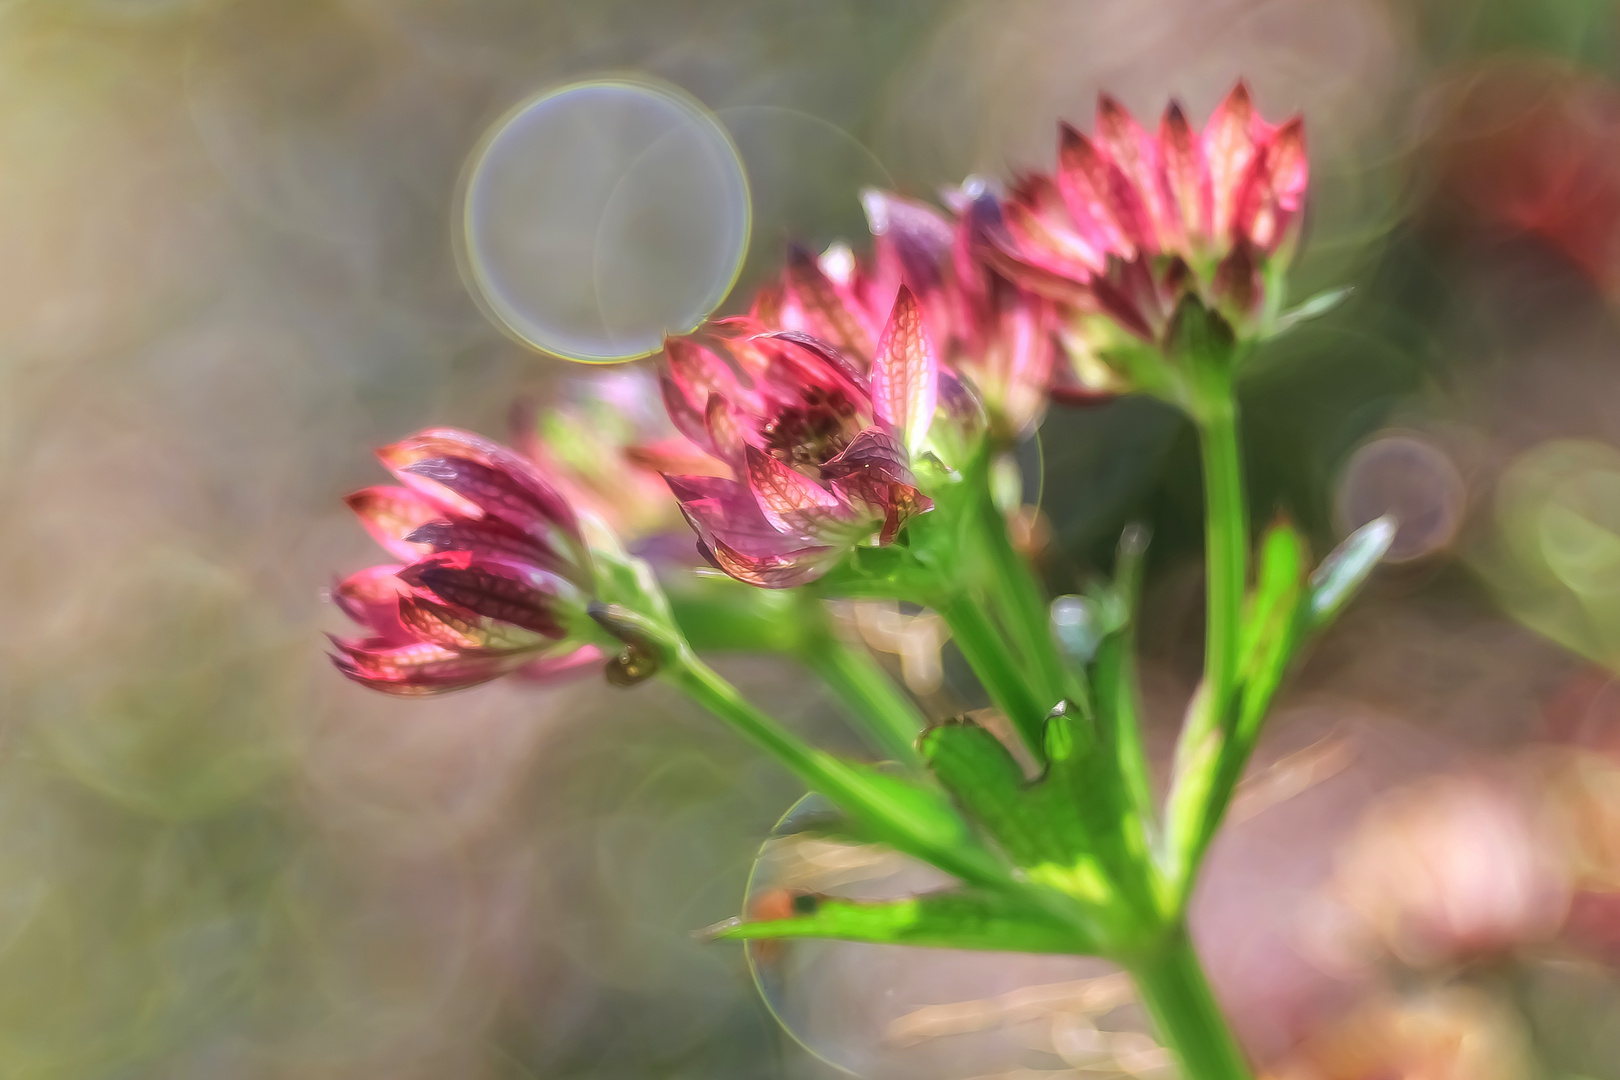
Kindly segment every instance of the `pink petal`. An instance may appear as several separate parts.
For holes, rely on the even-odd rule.
[[[1254,118],[1252,103],[1245,83],[1240,80],[1210,118],[1202,136],[1202,150],[1210,181],[1212,216],[1212,237],[1218,241],[1230,240],[1235,225],[1242,185],[1256,153],[1252,123]]]
[[[1179,214],[1172,212],[1169,192],[1165,188],[1157,143],[1115,99],[1105,94],[1099,97],[1096,118],[1096,138],[1113,162],[1127,179],[1151,222],[1153,234],[1151,242],[1144,245],[1151,251],[1174,250],[1183,242]]]
[[[729,575],[746,583],[768,588],[787,588],[804,584],[821,576],[829,569],[840,553],[836,548],[821,546],[803,548],[779,554],[752,555],[739,552],[722,541],[709,545],[713,563]]]
[[[892,193],[870,188],[862,191],[861,198],[873,238],[873,256],[881,276],[897,285],[904,284],[920,297],[927,297],[944,286],[944,270],[952,250],[953,231],[949,222],[937,211],[925,204],[900,197]]]
[[[369,567],[334,583],[331,593],[332,600],[350,619],[372,631],[373,635],[392,644],[401,644],[411,640],[411,636],[401,625],[398,615],[399,598],[409,592],[409,587],[396,576],[404,568],[396,563]]]
[[[780,532],[796,536],[818,536],[834,524],[847,523],[847,511],[838,498],[812,480],[773,457],[751,446],[745,454],[749,487],[765,519]]]
[[[666,482],[677,499],[684,517],[702,542],[711,545],[722,540],[729,547],[754,555],[777,553],[807,544],[810,538],[797,534],[784,534],[766,517],[750,487],[729,479],[703,476],[665,476]]]
[[[938,398],[938,365],[934,346],[924,325],[921,308],[910,289],[902,285],[878,345],[871,374],[871,389],[875,418],[895,430],[911,454],[919,453],[926,440]]]
[[[811,253],[801,247],[790,248],[786,270],[782,324],[786,329],[804,331],[864,360],[872,354],[872,332],[852,295],[829,278]]]
[[[480,556],[492,556],[520,565],[526,565],[560,575],[572,572],[573,564],[527,533],[498,519],[458,519],[430,521],[417,529],[407,538],[414,544],[420,545],[432,552],[464,551]]]
[[[559,579],[464,552],[450,552],[425,559],[404,569],[399,576],[406,583],[448,604],[552,638],[561,638],[565,632],[557,621],[555,609],[560,589],[566,587]]]
[[[1180,226],[1180,231],[1190,241],[1199,243],[1209,236],[1209,183],[1198,139],[1193,133],[1179,104],[1172,101],[1163,116],[1158,139],[1165,189]]]
[[[879,543],[889,543],[910,515],[932,509],[932,502],[918,493],[903,447],[888,433],[877,428],[867,428],[843,452],[822,467],[822,477],[837,495],[868,520],[884,522]]]
[[[1029,178],[1017,196],[1002,204],[1004,227],[1017,244],[1016,253],[1021,259],[1060,275],[1083,281],[1104,267],[1106,253],[1111,249],[1103,238],[1087,235],[1067,223],[1068,213],[1061,211],[1061,199],[1051,181],[1045,178]]]
[[[1152,249],[1156,244],[1152,221],[1142,200],[1122,170],[1099,151],[1087,137],[1066,123],[1060,125],[1058,187],[1079,231],[1089,242],[1105,251],[1128,257],[1141,248]]]
[[[404,484],[433,501],[443,501],[447,498],[475,509],[469,516],[492,514],[540,536],[557,529],[576,544],[581,543],[576,518],[571,506],[526,457],[481,437],[454,429],[432,429],[377,451],[380,459]]]
[[[345,502],[357,515],[368,532],[391,554],[404,561],[413,561],[429,550],[420,544],[405,541],[405,537],[420,525],[443,515],[440,507],[405,487],[380,485],[361,489],[345,497]]]
[[[476,650],[495,651],[532,650],[549,644],[549,638],[446,605],[418,595],[412,595],[399,600],[399,620],[417,639],[457,651]]]
[[[330,659],[344,675],[361,684],[390,694],[415,696],[446,692],[478,685],[503,675],[522,663],[522,657],[496,654],[465,654],[426,642],[395,646],[377,640],[353,641],[333,638],[337,652]]]

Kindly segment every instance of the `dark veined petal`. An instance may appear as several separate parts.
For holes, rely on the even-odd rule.
[[[505,652],[543,648],[551,644],[552,638],[499,621],[480,616],[418,595],[411,595],[399,599],[399,622],[418,639],[457,651],[476,650]]]
[[[822,478],[836,494],[869,520],[883,522],[878,542],[889,543],[911,515],[932,509],[932,502],[916,490],[905,450],[892,435],[877,428],[867,428],[839,455],[822,467]]]
[[[441,516],[444,510],[407,487],[380,485],[362,489],[345,496],[345,502],[359,518],[366,529],[390,554],[404,561],[413,561],[429,550],[420,544],[406,541],[406,536],[420,525]]]
[[[917,454],[925,443],[938,400],[938,366],[935,342],[930,340],[919,303],[910,289],[902,284],[879,342],[871,373],[871,391],[875,418],[895,431],[909,453]]]
[[[332,600],[341,611],[356,623],[369,629],[375,637],[393,644],[402,644],[413,638],[401,625],[398,615],[399,598],[409,592],[409,587],[396,576],[404,567],[395,563],[367,567],[334,583],[331,592]]]
[[[714,453],[705,425],[703,408],[706,402],[695,403],[688,400],[675,381],[666,373],[660,376],[660,390],[667,414],[676,430],[689,441],[706,452]]]
[[[526,457],[479,436],[455,429],[432,429],[377,451],[379,459],[406,485],[431,500],[441,501],[446,493],[478,511],[468,516],[492,515],[540,535],[558,529],[576,545],[581,543],[577,520],[570,504],[536,469]]]
[[[408,539],[432,552],[464,551],[481,556],[492,556],[566,576],[573,572],[573,565],[533,536],[498,519],[474,519],[459,518],[435,520],[424,524],[409,535]]]
[[[848,525],[850,516],[846,506],[838,497],[809,478],[762,451],[749,446],[745,457],[749,486],[764,517],[778,532],[796,537],[827,537],[839,527]]]
[[[773,358],[766,375],[778,399],[795,400],[808,388],[840,390],[863,402],[868,396],[868,377],[843,353],[826,341],[796,330],[765,334],[758,341]]]
[[[560,594],[571,587],[560,579],[465,552],[450,552],[430,557],[406,568],[398,575],[406,583],[448,604],[552,638],[562,638],[565,632],[557,620],[557,606]]]
[[[524,660],[524,654],[467,654],[426,642],[395,646],[375,639],[356,641],[332,638],[336,651],[331,657],[334,664],[346,677],[373,689],[400,696],[419,696],[446,692],[478,685],[493,680],[521,665]]]
[[[704,414],[704,424],[709,446],[715,455],[735,468],[739,466],[747,440],[745,436],[745,419],[730,400],[718,394],[712,394],[707,402]]]

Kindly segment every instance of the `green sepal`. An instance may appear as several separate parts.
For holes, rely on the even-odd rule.
[[[1276,337],[1303,323],[1323,316],[1340,306],[1354,291],[1353,286],[1342,286],[1323,291],[1277,316],[1267,337]]]
[[[1009,894],[980,890],[951,890],[891,901],[857,901],[800,893],[791,898],[796,915],[790,918],[752,921],[736,918],[709,928],[699,935],[708,940],[771,940],[817,938],[928,947],[1017,952],[1085,954],[1096,952],[1096,944],[1071,925],[1061,922],[1034,905],[1022,903]]]
[[[1311,629],[1319,630],[1331,622],[1365,581],[1391,546],[1398,529],[1398,523],[1392,515],[1385,515],[1357,529],[1327,556],[1311,576],[1309,613]]]

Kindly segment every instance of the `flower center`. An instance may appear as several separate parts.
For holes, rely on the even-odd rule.
[[[844,450],[861,430],[856,404],[841,389],[807,388],[798,403],[781,408],[763,427],[767,451],[785,463],[798,468],[817,468]]]

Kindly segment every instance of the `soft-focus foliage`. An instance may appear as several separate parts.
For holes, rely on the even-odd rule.
[[[1198,131],[1242,74],[1258,116],[1306,118],[1312,173],[1288,303],[1352,284],[1348,301],[1254,352],[1243,396],[1256,513],[1286,504],[1318,552],[1399,501],[1404,568],[1332,631],[1286,696],[1212,859],[1193,921],[1220,992],[1255,1058],[1278,1078],[1620,1076],[1615,644],[1620,641],[1616,190],[1612,149],[1620,46],[1610,5],[1503,0],[884,4],[534,3],[511,0],[15,0],[0,6],[0,234],[8,255],[0,297],[0,431],[10,487],[0,804],[0,1076],[46,1080],[152,1075],[197,1080],[833,1075],[758,1007],[736,946],[694,942],[688,932],[735,914],[760,837],[801,792],[779,771],[663,693],[506,682],[444,699],[392,702],[341,681],[319,656],[319,630],[349,633],[311,585],[376,559],[339,497],[378,480],[367,451],[429,424],[504,434],[513,401],[561,402],[574,372],[520,350],[485,320],[461,283],[448,233],[461,168],[489,122],[535,90],[596,71],[639,70],[685,87],[732,132],[754,187],[754,240],[729,315],[774,286],[790,238],[826,280],[909,285],[945,363],[988,341],[975,384],[994,430],[1011,444],[1037,418],[1052,362],[1032,330],[1061,313],[1006,276],[977,284],[952,277],[964,178],[1056,171],[1060,118],[1098,144],[1097,92],[1148,118],[1175,96]],[[1161,1067],[1121,984],[1089,961],[894,955],[857,945],[782,954],[815,1049],[845,1048],[884,1076],[1053,1075],[1107,1063]],[[1038,444],[1015,445],[1051,591],[1081,596],[1129,519],[1156,523],[1143,623],[1143,680],[1155,762],[1197,668],[1199,486],[1189,436],[1173,411],[1141,398],[1053,411]],[[609,462],[577,458],[577,436],[533,413],[524,421],[576,475],[568,494],[639,541],[685,527],[654,471],[711,476],[667,429],[614,433]],[[791,664],[737,659],[727,673],[819,742],[859,754],[835,710]],[[934,717],[984,705],[949,647],[922,705]],[[1396,491],[1387,471],[1349,467],[1358,447],[1421,444]],[[850,349],[869,364],[891,303],[856,299]],[[848,857],[819,849],[798,869],[830,891],[861,880]],[[898,239],[933,236],[940,291],[909,277]]]

